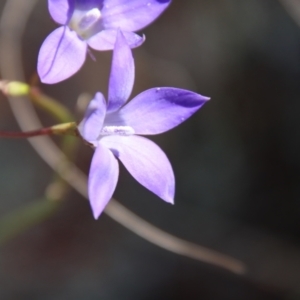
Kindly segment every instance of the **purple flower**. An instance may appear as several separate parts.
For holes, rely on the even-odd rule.
[[[48,0],[48,5],[49,11],[53,19],[62,26],[53,31],[45,40],[41,47],[38,58],[38,64],[37,69],[42,82],[50,84],[59,82],[68,78],[77,72],[84,63],[89,46],[93,49],[101,51],[113,49],[118,29],[122,30],[127,42],[131,48],[137,47],[143,43],[144,38],[134,33],[150,24],[164,11],[169,4],[171,0]]]
[[[169,161],[164,153],[155,143],[138,135],[149,135],[158,134],[169,130],[180,124],[198,110],[209,98],[200,95],[183,89],[165,87],[161,88],[152,88],[141,93],[124,106],[132,91],[134,80],[134,62],[131,51],[123,34],[119,30],[114,49],[109,85],[107,102],[102,94],[98,92],[90,103],[83,119],[78,128],[80,133],[84,139],[95,146],[95,152],[93,157],[89,174],[88,193],[94,217],[98,218],[114,192],[119,175],[118,158],[137,181],[168,203],[173,203],[175,183],[172,168]]]

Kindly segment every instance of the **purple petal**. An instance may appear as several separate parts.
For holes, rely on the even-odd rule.
[[[67,0],[48,0],[48,7],[51,17],[58,23],[64,25],[68,22],[70,18],[74,8],[73,1]]]
[[[136,180],[145,187],[167,202],[173,203],[175,187],[175,181],[172,168],[168,159],[162,150],[153,142],[143,137],[131,135],[133,136],[109,136],[102,138],[100,142],[111,150],[122,162],[127,169]]]
[[[145,27],[151,23],[167,8],[171,1],[172,0],[105,0],[104,5],[102,11],[103,19],[103,23],[105,28],[120,28],[126,31],[137,31]]]
[[[76,32],[72,31],[67,26],[62,26],[53,31],[45,40],[41,47],[38,58],[38,73],[42,82],[50,84],[57,83],[70,77],[79,70],[85,61],[87,49],[87,44],[77,36]]]
[[[114,47],[116,40],[118,29],[106,29],[93,36],[87,41],[90,47],[96,50],[101,51],[112,50]],[[128,32],[122,30],[122,32],[130,48],[135,48],[141,45],[145,40],[145,36],[140,36],[132,32]]]
[[[104,0],[72,0],[75,1],[75,9],[84,10],[86,11],[95,8],[102,9]]]
[[[131,50],[127,43],[125,38],[121,31],[118,31],[117,38],[114,49],[110,77],[109,81],[108,100],[108,112],[112,112],[118,110],[127,100],[131,94],[134,82],[134,78],[135,68]]]
[[[79,124],[78,129],[82,137],[87,141],[91,143],[95,142],[99,136],[102,128],[104,119],[106,114],[106,102],[104,97],[102,93],[98,92],[88,106],[84,117],[81,123]]]
[[[118,163],[112,152],[100,144],[99,144],[95,151],[91,164],[89,175],[88,184],[88,190],[89,198],[93,213],[96,220],[100,215],[111,198],[115,189],[117,183],[119,172],[119,168]]]
[[[169,130],[180,124],[187,119],[199,109],[209,98],[193,92],[181,89],[163,87],[165,88],[156,88],[147,90],[138,95],[127,104],[119,111],[108,116],[105,123],[117,126],[124,126],[124,125],[132,127],[136,134],[148,135],[153,134],[158,134]]]

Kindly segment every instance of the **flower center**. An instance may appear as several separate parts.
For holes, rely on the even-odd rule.
[[[87,39],[101,30],[101,12],[98,8],[94,8],[88,11],[75,10],[69,23],[69,27],[75,31],[76,31],[79,36],[84,39]]]
[[[104,126],[101,131],[100,136],[113,135],[127,136],[132,135],[135,133],[133,128],[129,126]]]

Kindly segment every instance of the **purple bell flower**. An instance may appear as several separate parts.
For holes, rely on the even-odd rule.
[[[112,50],[114,46],[118,29],[122,30],[128,44],[132,48],[137,47],[143,43],[146,38],[133,33],[142,29],[155,20],[167,7],[171,0],[48,0],[48,5],[49,11],[53,19],[62,26],[50,33],[43,43],[39,53],[37,71],[43,83],[53,84],[69,78],[81,68],[86,58],[88,47],[98,51]]]
[[[112,196],[116,186],[119,174],[118,158],[135,179],[166,202],[173,203],[175,187],[174,176],[170,162],[164,153],[156,144],[140,135],[150,135],[159,134],[169,130],[180,124],[194,113],[209,99],[196,93],[181,89],[165,87],[146,90],[138,95],[126,104],[132,90],[134,82],[134,62],[131,50],[125,37],[122,32],[118,31],[114,49],[110,76],[107,102],[102,94],[98,92],[90,103],[85,114],[84,118],[78,127],[81,136],[95,147],[95,152],[93,157],[89,174],[88,187],[89,198],[94,216],[98,218]]]

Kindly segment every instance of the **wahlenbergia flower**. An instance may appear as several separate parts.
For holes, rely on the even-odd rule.
[[[42,45],[39,53],[37,70],[42,82],[50,84],[59,82],[68,78],[77,72],[85,62],[88,46],[93,49],[101,51],[113,49],[118,29],[122,30],[127,42],[131,48],[137,47],[143,43],[145,38],[133,33],[145,27],[156,19],[166,8],[169,4],[171,0],[48,0],[48,5],[49,11],[53,19],[62,26],[53,31],[45,40]]]
[[[165,87],[146,90],[138,95],[124,106],[131,93],[134,81],[134,62],[131,51],[123,34],[119,30],[113,54],[107,102],[102,94],[98,92],[90,103],[83,119],[78,128],[80,133],[84,139],[95,146],[95,152],[93,157],[89,174],[88,193],[94,217],[98,218],[114,192],[119,175],[118,158],[137,181],[168,203],[173,203],[175,183],[172,168],[169,161],[164,153],[155,143],[138,135],[150,135],[157,134],[167,131],[180,124],[194,113],[209,99],[196,93],[181,89]]]

